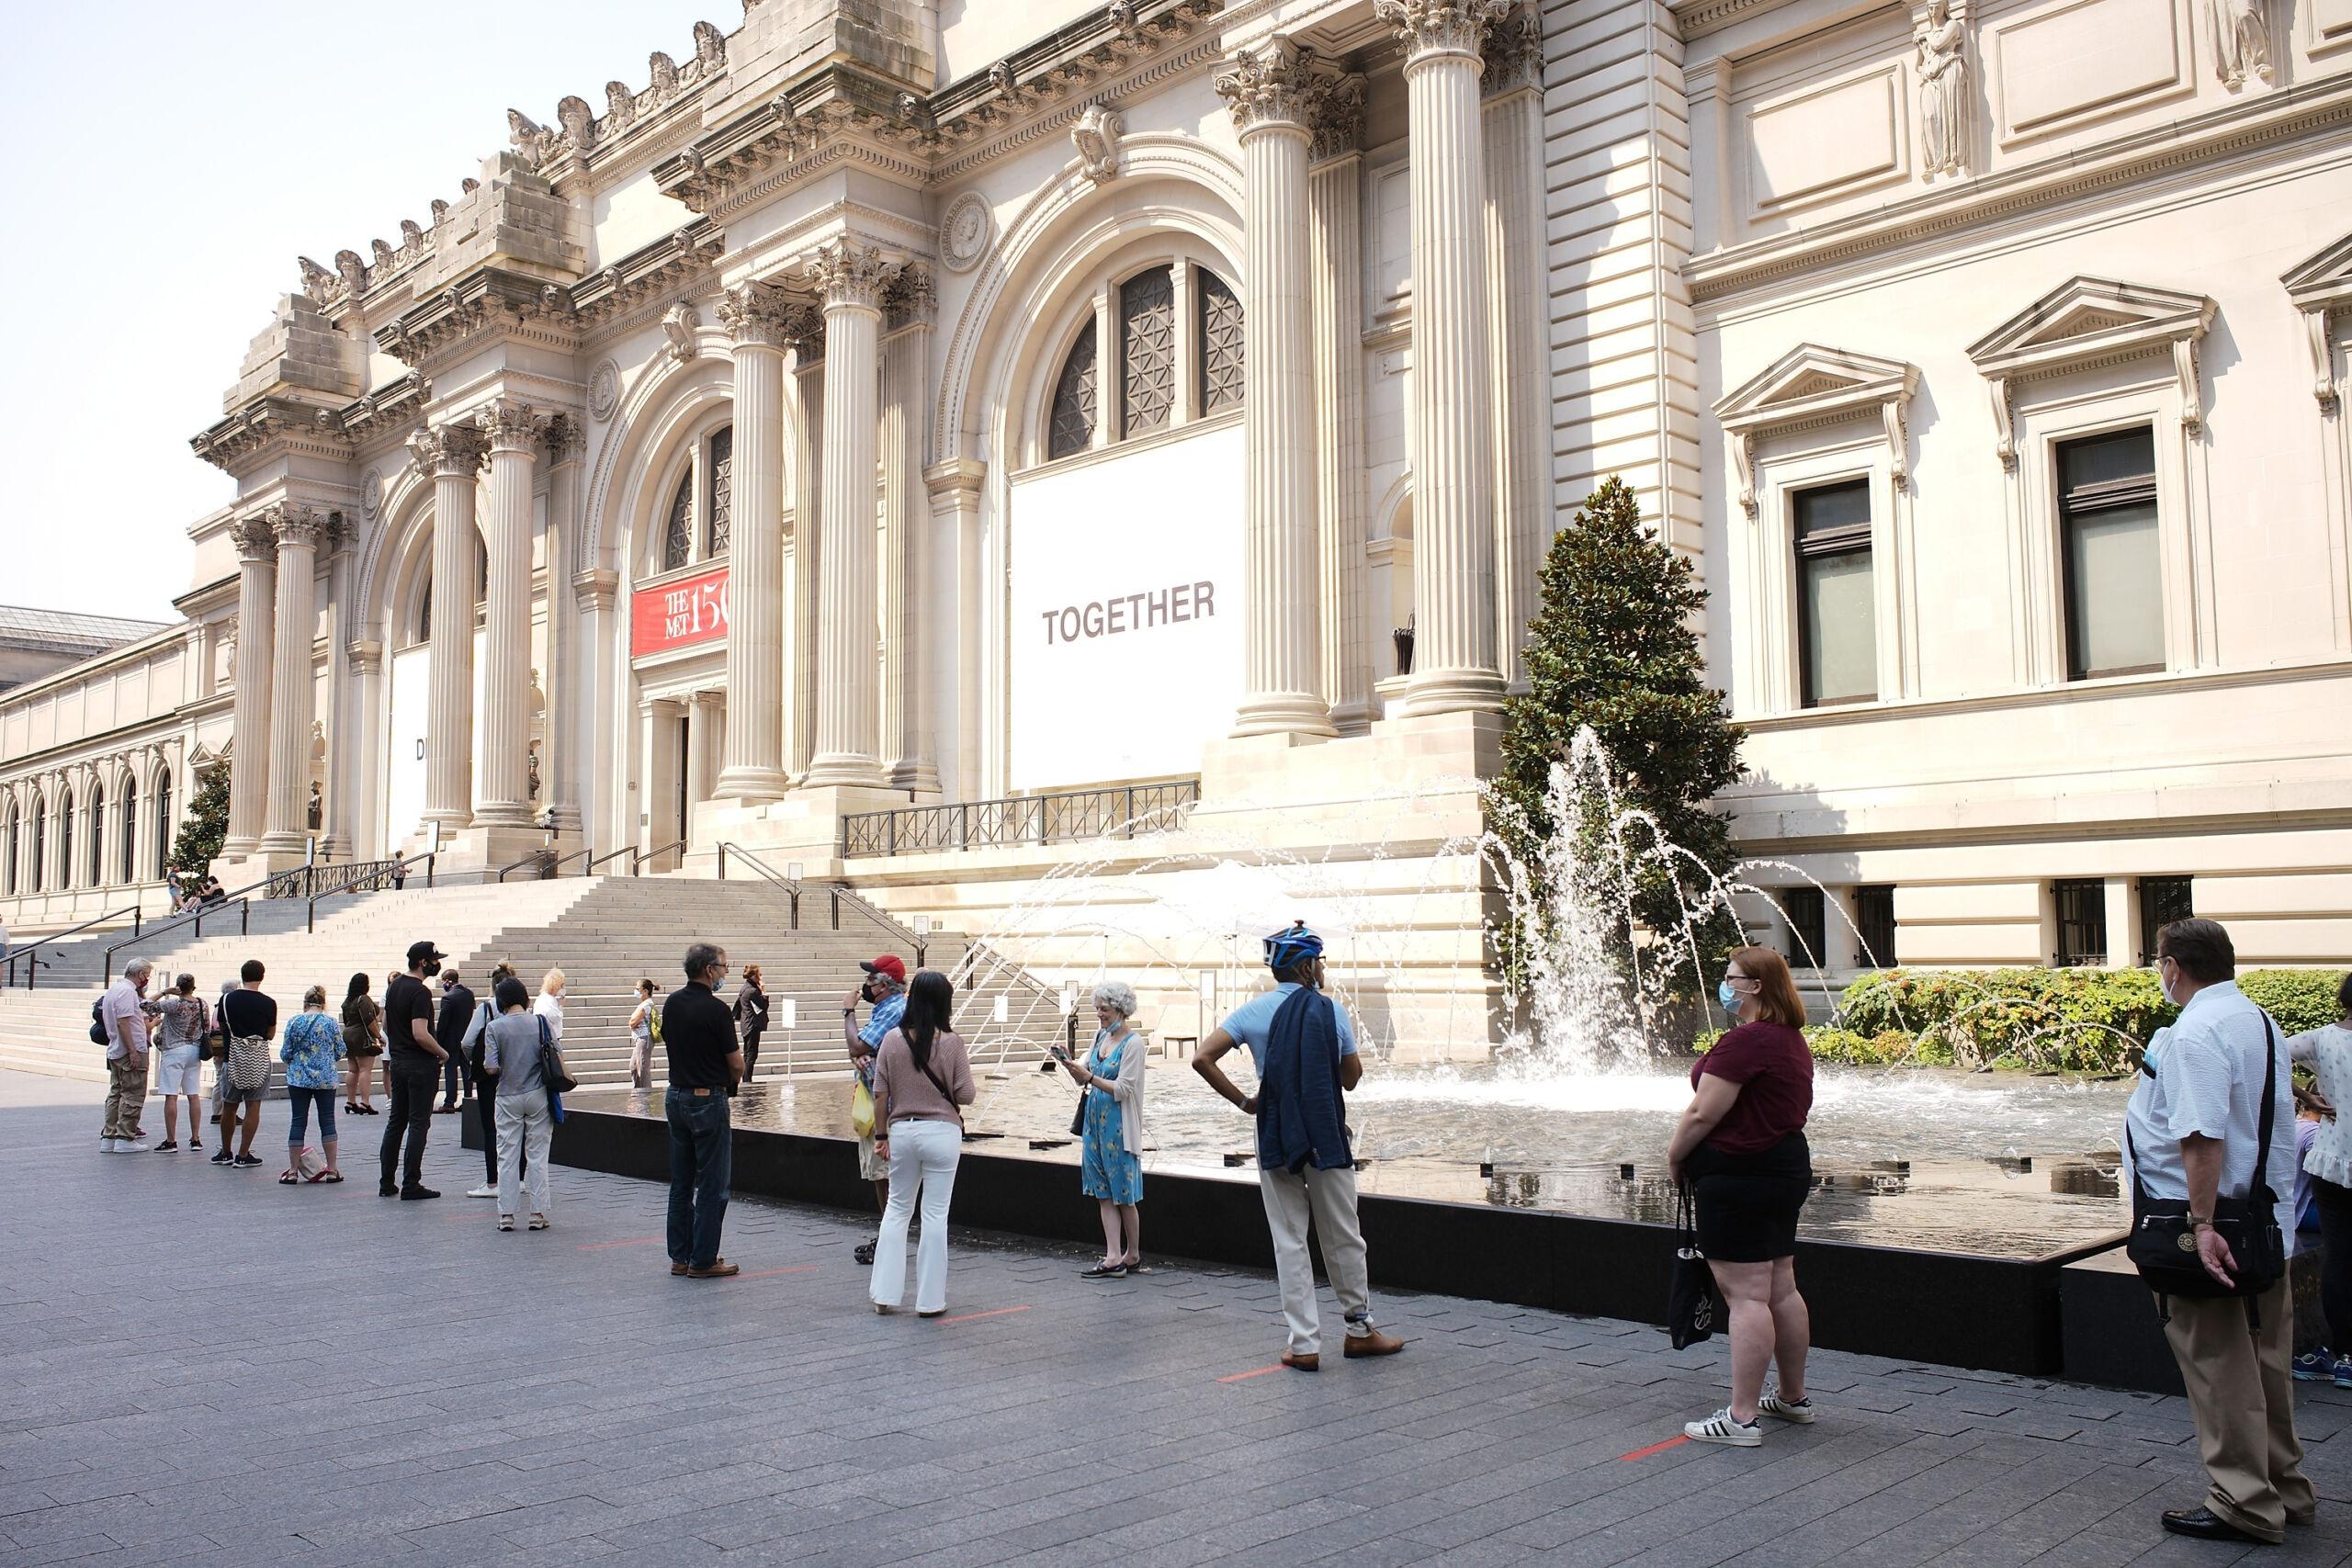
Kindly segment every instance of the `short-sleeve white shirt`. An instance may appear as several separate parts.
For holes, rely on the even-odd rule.
[[[2267,1180],[2277,1201],[2277,1219],[2291,1250],[2295,1231],[2292,1204],[2297,1147],[2290,1060],[2284,1041],[2259,1009],[2232,982],[2204,987],[2185,1005],[2176,1024],[2157,1032],[2145,1050],[2153,1076],[2143,1072],[2127,1107],[2126,1180],[2136,1168],[2138,1179],[2154,1200],[2186,1200],[2188,1195],[2180,1143],[2191,1134],[2220,1140],[2224,1147],[2219,1197],[2244,1199],[2253,1184],[2267,1051],[2275,1051],[2274,1122],[2267,1161]]]
[[[119,980],[107,990],[102,1000],[100,1019],[107,1035],[107,1059],[117,1060],[127,1055],[123,1038],[126,1032],[133,1043],[130,1048],[143,1054],[147,1047],[149,1030],[148,1017],[141,1010],[141,999],[132,982],[125,978]],[[118,1027],[125,1022],[129,1025],[127,1032]]]

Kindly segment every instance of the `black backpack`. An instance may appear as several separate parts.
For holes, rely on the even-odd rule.
[[[106,1045],[109,1043],[103,1020],[104,996],[93,1002],[91,1013],[93,1022],[88,1033],[94,1044]]]

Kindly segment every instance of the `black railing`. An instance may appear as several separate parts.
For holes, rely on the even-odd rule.
[[[840,852],[842,858],[932,852],[975,848],[1069,842],[1108,838],[1129,838],[1180,827],[1200,797],[1200,780],[1194,777],[1087,790],[855,814],[842,818]]]
[[[54,967],[53,964],[40,958],[38,949],[44,945],[52,945],[66,938],[119,919],[128,914],[134,935],[141,930],[143,915],[142,906],[135,905],[111,911],[0,954],[0,965],[5,965],[5,986],[13,987],[16,983],[18,959],[25,960],[25,989],[36,989],[38,971],[42,967]]]
[[[495,877],[498,882],[504,883],[511,873],[530,871],[532,879],[552,879],[563,875],[562,867],[572,860],[584,860],[593,866],[592,848],[584,847],[564,854],[557,854],[552,848],[540,850],[518,861],[499,868]]]

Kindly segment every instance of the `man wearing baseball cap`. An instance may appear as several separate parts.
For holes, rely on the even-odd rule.
[[[865,978],[845,998],[842,1010],[844,1040],[859,1082],[871,1094],[875,1059],[882,1041],[899,1022],[905,1010],[906,968],[899,957],[887,953],[860,964]],[[859,1170],[874,1190],[877,1214],[887,1210],[888,1192],[888,1162],[876,1155],[874,1135],[870,1131],[858,1136]],[[870,1241],[854,1249],[857,1263],[872,1264],[876,1245]],[[862,1030],[856,1022],[857,1004],[862,1000],[872,1005],[869,1019]]]
[[[422,1184],[422,1160],[434,1110],[441,1068],[448,1055],[435,1035],[435,1003],[424,976],[435,971],[446,957],[430,940],[413,942],[406,952],[407,973],[395,977],[386,990],[383,1023],[388,1043],[386,1072],[390,1108],[380,1148],[379,1195],[413,1201],[437,1198],[440,1193]],[[395,1166],[401,1156],[405,1134],[405,1155],[399,1185],[394,1185]]]

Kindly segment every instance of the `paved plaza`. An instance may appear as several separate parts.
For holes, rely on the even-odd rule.
[[[1071,1249],[958,1234],[946,1320],[874,1316],[850,1248],[871,1229],[836,1212],[739,1200],[724,1248],[743,1276],[699,1283],[667,1275],[659,1186],[557,1168],[553,1230],[498,1234],[450,1118],[438,1119],[426,1177],[450,1195],[433,1204],[379,1201],[369,1164],[382,1121],[349,1121],[353,1179],[336,1189],[277,1187],[286,1108],[266,1107],[260,1170],[225,1171],[184,1154],[101,1156],[90,1087],[0,1073],[0,1563],[342,1564],[796,1563],[856,1565],[1512,1564],[1909,1564],[2336,1563],[2352,1554],[2352,1393],[2308,1388],[2301,1419],[2323,1521],[2278,1550],[2217,1546],[2163,1536],[2158,1508],[2194,1503],[2202,1487],[2184,1402],[1823,1352],[1814,1360],[1817,1426],[1772,1429],[1760,1451],[1662,1445],[1723,1398],[1723,1341],[1676,1354],[1653,1328],[1428,1295],[1379,1302],[1408,1353],[1306,1376],[1268,1367],[1282,1342],[1269,1276],[1164,1260],[1150,1276],[1090,1284]]]

